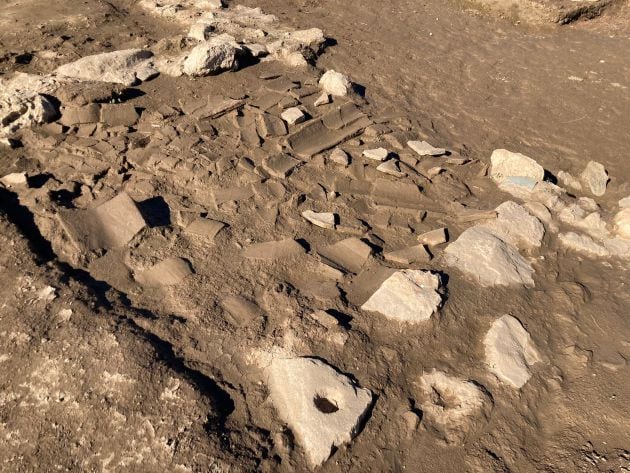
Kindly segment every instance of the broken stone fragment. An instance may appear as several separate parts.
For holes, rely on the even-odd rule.
[[[519,390],[531,377],[530,367],[541,360],[540,356],[532,342],[529,334],[522,325],[519,320],[509,315],[505,315],[494,321],[484,340],[486,361],[492,373],[496,375],[500,380]]]
[[[293,125],[301,123],[306,120],[306,116],[303,111],[296,107],[292,107],[282,112],[281,117],[288,125]]]
[[[27,186],[27,178],[26,173],[22,172],[16,173],[11,173],[4,176],[0,178],[0,182],[6,187],[10,187]]]
[[[135,280],[140,284],[147,287],[161,287],[177,285],[185,278],[194,273],[190,264],[186,259],[175,257],[170,257],[158,263],[152,267],[135,275]]]
[[[582,185],[580,181],[567,172],[563,171],[559,171],[557,175],[558,178],[563,185],[577,191],[582,191]]]
[[[263,316],[263,310],[254,302],[244,297],[232,295],[225,298],[221,301],[221,305],[229,314],[236,325],[240,327],[245,327]]]
[[[212,24],[204,22],[193,23],[188,33],[188,37],[200,41],[206,41],[209,37],[213,30],[214,29]]]
[[[318,251],[318,253],[326,263],[344,271],[356,274],[359,273],[372,253],[371,247],[359,239],[351,237],[325,247]]]
[[[220,230],[226,227],[226,224],[222,222],[206,218],[197,218],[186,227],[185,231],[189,234],[205,237],[210,240],[214,240],[215,236],[219,233]]]
[[[593,240],[590,236],[573,232],[566,232],[558,235],[559,240],[562,245],[567,248],[589,256],[604,257],[610,257],[610,251],[605,246],[600,244]]]
[[[492,406],[492,399],[475,383],[447,375],[443,372],[434,369],[431,373],[424,374],[420,379],[420,386],[422,390],[421,408],[424,415],[422,421],[429,431],[443,440],[448,444],[463,444],[468,436],[478,430],[487,422]]]
[[[78,249],[96,250],[116,248],[126,245],[146,224],[135,203],[126,192],[122,192],[115,197],[93,208],[84,210],[63,210],[58,215],[59,221],[71,240]]]
[[[303,218],[304,218],[312,224],[320,227],[330,229],[334,228],[336,219],[334,213],[326,213],[328,212],[318,213],[311,210],[307,210],[301,213]]]
[[[351,88],[351,83],[346,76],[333,70],[329,70],[320,77],[319,85],[322,90],[327,93],[334,96],[346,96]]]
[[[439,228],[422,234],[418,236],[418,241],[421,243],[430,247],[439,245],[448,242],[448,232],[446,228]]]
[[[381,172],[399,178],[405,177],[407,174],[401,171],[399,164],[397,160],[391,159],[380,164],[376,169]]]
[[[287,134],[287,129],[283,120],[278,117],[264,112],[256,117],[256,121],[258,133],[263,139],[270,137],[282,136]]]
[[[608,174],[603,165],[594,161],[590,161],[580,176],[581,180],[594,196],[602,196],[605,194],[607,185],[609,178]]]
[[[389,151],[384,148],[377,148],[375,149],[364,150],[362,154],[365,157],[377,161],[384,161],[389,155]]]
[[[491,160],[491,165],[490,176],[500,183],[511,177],[527,178],[530,179],[535,183],[543,181],[544,177],[544,169],[534,160],[520,153],[514,153],[504,149],[497,149],[492,153]]]
[[[630,208],[624,208],[615,215],[614,220],[615,230],[618,236],[622,238],[630,240]]]
[[[243,257],[250,259],[272,260],[292,257],[304,253],[304,248],[293,239],[286,239],[282,240],[265,242],[251,245],[243,250]]]
[[[60,76],[70,77],[83,80],[87,80],[118,83],[128,86],[136,85],[139,81],[145,81],[155,76],[158,72],[153,65],[151,59],[153,55],[151,51],[139,49],[131,49],[104,53],[84,57],[74,62],[58,67],[55,72]]]
[[[195,77],[199,77],[217,73],[228,70],[236,70],[238,67],[238,60],[242,50],[241,46],[235,41],[234,37],[227,34],[223,34],[213,37],[209,40],[196,46],[191,52],[184,62],[183,71],[187,75]]]
[[[279,179],[285,179],[300,162],[294,158],[284,154],[280,154],[265,159],[262,164],[263,169],[266,171],[272,176]]]
[[[534,286],[533,275],[534,271],[530,264],[521,256],[516,248],[495,235],[487,229],[479,227],[472,227],[463,232],[456,241],[450,244],[444,251],[444,260],[447,265],[456,268],[460,271],[472,277],[483,286],[513,286],[517,285]]]
[[[321,325],[329,329],[339,326],[339,320],[328,312],[324,310],[317,310],[308,315],[313,319]]]
[[[57,114],[57,109],[49,99],[43,95],[33,92],[17,90],[5,87],[0,83],[0,138],[4,138],[22,129],[44,124],[53,120]]]
[[[395,263],[408,265],[421,262],[427,262],[431,260],[431,255],[423,244],[421,244],[399,250],[386,253],[383,255],[386,261],[396,262]]]
[[[314,102],[314,106],[317,107],[331,103],[331,99],[329,94],[327,92],[323,92]]]
[[[381,285],[362,306],[362,310],[368,311],[379,312],[387,318],[399,322],[416,323],[428,320],[433,313],[437,312],[442,303],[442,295],[438,292],[441,287],[440,277],[428,271],[406,269],[397,271],[384,281]]]
[[[350,163],[350,158],[348,154],[340,148],[336,148],[329,154],[329,159],[334,162],[341,165],[348,166]]]
[[[507,201],[496,207],[497,218],[480,225],[479,227],[488,229],[496,236],[520,249],[529,248],[537,248],[541,246],[542,241],[544,234],[544,228],[541,222],[535,217],[530,214],[524,207],[511,201]]]
[[[420,156],[441,156],[446,154],[447,150],[443,148],[436,148],[432,146],[432,145],[425,141],[408,141],[408,146]]]
[[[100,104],[92,103],[87,105],[78,107],[69,106],[61,108],[61,117],[59,121],[62,125],[71,126],[75,125],[96,123],[100,121]]]
[[[361,430],[372,401],[372,394],[369,390],[358,387],[352,380],[319,359],[307,358],[275,358],[268,369],[268,386],[272,403],[282,421],[291,428],[297,441],[303,448],[309,465],[312,469],[325,462],[332,454],[334,449],[352,440]]]

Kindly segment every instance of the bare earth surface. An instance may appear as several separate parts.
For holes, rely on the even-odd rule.
[[[630,103],[630,7],[627,2],[504,1],[233,1],[218,11],[203,1],[0,1],[0,472],[291,472],[630,472],[630,288],[630,201]],[[154,57],[139,62],[154,72],[129,84],[100,82],[112,64],[88,80],[55,74],[56,68],[86,56],[135,48],[152,50]],[[202,11],[214,11],[219,19],[206,40],[225,32],[234,36],[220,52],[237,50],[238,62],[215,71],[183,74],[178,58],[189,58],[194,46],[210,44],[185,37]],[[330,69],[344,74],[356,85],[347,95],[322,93],[321,75]],[[41,120],[28,111],[34,100],[44,100],[55,110]],[[324,38],[293,40],[292,33],[320,28]],[[284,112],[297,106],[305,122],[292,123]],[[422,140],[444,150],[418,152]],[[272,20],[236,6],[260,7]],[[251,57],[261,43],[266,59]]]

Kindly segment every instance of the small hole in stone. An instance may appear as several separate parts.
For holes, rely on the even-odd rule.
[[[328,399],[324,397],[317,395],[314,399],[314,403],[317,409],[321,412],[325,414],[330,414],[338,411],[339,409],[336,404],[335,404]]]

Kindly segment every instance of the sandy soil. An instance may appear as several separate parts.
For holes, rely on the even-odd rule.
[[[535,287],[484,287],[441,259],[446,245],[431,247],[432,260],[405,264],[388,262],[384,253],[418,244],[418,234],[446,225],[452,243],[484,213],[513,198],[486,176],[492,151],[502,147],[535,158],[554,183],[560,170],[578,176],[591,159],[603,163],[611,179],[603,197],[571,190],[562,198],[591,197],[609,229],[619,200],[630,195],[630,170],[625,155],[630,144],[630,67],[626,59],[630,40],[629,5],[617,2],[597,17],[561,26],[533,12],[531,18],[461,2],[395,0],[390,2],[245,0],[241,4],[264,9],[290,29],[321,28],[330,40],[312,67],[294,69],[277,61],[262,62],[231,72],[200,78],[159,76],[118,94],[103,92],[105,100],[132,104],[142,117],[111,132],[99,127],[34,128],[20,133],[21,147],[0,147],[0,175],[26,171],[29,184],[0,188],[0,294],[0,471],[189,472],[309,471],[304,444],[271,400],[264,360],[276,355],[317,357],[371,391],[373,402],[353,441],[337,448],[318,472],[630,472],[630,385],[627,381],[630,346],[628,258],[592,257],[563,248],[557,235],[573,228],[555,214],[546,222],[541,248],[521,250],[535,271]],[[3,1],[0,16],[0,70],[4,79],[17,71],[42,75],[88,54],[151,46],[155,52],[179,52],[187,27],[156,16],[130,0],[73,2]],[[243,121],[274,86],[287,98],[287,78],[307,91],[328,68],[345,73],[366,93],[334,100],[324,111],[353,100],[374,124],[342,144],[354,163],[347,168],[331,162],[327,151],[304,158],[284,177],[269,172],[268,158],[287,151],[279,139],[267,138],[259,145],[245,144]],[[421,324],[400,324],[360,307],[393,269],[409,268],[439,272],[445,286],[443,307]],[[71,245],[64,217],[71,211],[84,223],[92,209],[123,191],[132,196],[146,225],[119,248],[96,250],[84,239]],[[488,370],[483,339],[494,321],[507,313],[519,319],[541,356],[520,390],[501,381]],[[456,420],[453,438],[431,420],[420,378],[436,369],[480,387],[485,400],[483,414]],[[383,206],[375,192],[345,191],[342,182],[375,183],[384,177],[361,152],[381,145],[399,154],[406,177],[385,177],[395,185],[421,188],[423,211],[394,202]],[[373,253],[359,271],[339,271],[319,255],[326,246],[353,236],[363,239]],[[286,258],[262,260],[242,256],[252,244],[294,238],[302,249]],[[189,105],[217,95],[245,101],[238,110],[198,121]],[[138,275],[170,257],[182,257],[193,270],[173,285],[163,284],[168,271],[159,272],[155,285]],[[450,156],[417,158],[388,139],[398,133],[448,148]],[[214,236],[191,234],[189,224],[201,216],[227,224]],[[336,229],[314,227],[300,215],[306,210],[336,213]],[[246,298],[259,308],[232,314],[225,302],[234,295]],[[64,106],[77,105],[68,90],[93,91],[99,86],[85,83],[66,87],[58,96]],[[461,407],[439,393],[432,401],[438,412]],[[339,322],[326,327],[311,315],[315,310],[328,310]],[[325,113],[311,103],[318,95],[297,96],[313,118]]]

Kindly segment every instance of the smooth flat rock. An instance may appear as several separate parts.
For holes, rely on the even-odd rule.
[[[462,445],[467,437],[486,423],[492,407],[492,402],[487,394],[475,383],[454,377],[435,369],[430,373],[423,374],[419,383],[423,394],[421,404],[423,415],[422,422],[428,427],[430,431],[449,444]]]
[[[303,448],[309,465],[314,468],[325,462],[332,454],[334,448],[350,442],[360,432],[372,400],[372,394],[369,390],[358,387],[352,380],[319,359],[307,358],[275,358],[268,369],[268,386],[272,403],[276,410],[280,419],[291,428],[299,445]]]
[[[154,67],[151,60],[153,54],[150,50],[136,49],[131,49],[98,54],[84,57],[74,62],[58,67],[55,72],[60,76],[70,77],[83,80],[119,83],[127,86],[131,86],[155,76],[158,72]]]
[[[544,169],[534,160],[520,153],[516,153],[503,149],[497,149],[492,153],[491,160],[490,176],[497,181],[500,182],[512,177],[531,179],[535,183],[543,181],[544,177]]]
[[[272,176],[279,179],[284,179],[289,175],[296,166],[300,164],[300,161],[285,154],[279,154],[265,159],[262,165],[263,169],[269,173]]]
[[[401,264],[406,264],[406,265],[423,262],[427,262],[431,260],[431,255],[423,244],[417,245],[390,252],[384,253],[385,260]]]
[[[356,274],[360,272],[372,252],[371,247],[356,237],[351,237],[325,247],[317,252],[326,262],[339,269]]]
[[[458,239],[447,247],[444,252],[444,260],[447,265],[458,269],[472,278],[483,286],[534,286],[533,275],[534,271],[530,264],[522,257],[514,246],[497,237],[488,229],[477,227],[472,227],[463,232]]]
[[[590,161],[585,168],[580,177],[585,186],[589,189],[592,194],[596,196],[602,196],[605,194],[608,181],[610,180],[607,172],[603,165],[594,161]]]
[[[400,169],[398,160],[390,159],[378,165],[376,169],[381,172],[399,178],[405,177],[407,174]]]
[[[497,219],[489,221],[480,225],[480,227],[488,229],[496,236],[520,249],[540,247],[545,232],[544,227],[538,218],[533,216],[522,206],[511,201],[507,201],[496,207]]]
[[[293,125],[301,123],[306,120],[306,116],[303,111],[296,107],[292,107],[282,112],[281,117],[288,125]]]
[[[324,228],[331,229],[335,227],[335,214],[327,212],[319,213],[315,212],[311,210],[307,210],[301,213],[303,218],[304,218],[312,224]]]
[[[0,178],[0,182],[7,187],[11,187],[26,186],[27,184],[27,178],[26,173],[22,172],[16,173],[10,173]]]
[[[443,148],[437,148],[425,141],[410,141],[406,144],[420,156],[441,156],[447,153],[447,150]]]
[[[252,259],[271,260],[292,257],[304,253],[304,248],[293,239],[286,239],[282,240],[265,242],[251,245],[243,250],[243,255],[245,258]]]
[[[384,281],[381,285],[362,306],[362,310],[377,312],[392,320],[400,322],[418,323],[429,319],[433,313],[437,312],[442,303],[442,296],[438,291],[442,285],[439,276],[428,271],[406,269],[397,271]]]
[[[194,273],[190,264],[186,259],[175,257],[170,257],[158,263],[152,267],[135,275],[135,280],[140,284],[147,287],[161,287],[177,285],[185,278]]]
[[[198,218],[193,221],[186,227],[185,232],[193,235],[205,237],[211,240],[213,240],[220,230],[226,227],[226,224],[222,222],[207,218]]]
[[[448,232],[446,227],[436,229],[423,233],[418,236],[418,241],[430,247],[439,245],[448,242]]]
[[[346,76],[333,70],[330,70],[323,74],[319,81],[319,85],[322,90],[327,93],[334,96],[346,96],[351,89],[351,82]]]
[[[501,381],[519,389],[531,378],[529,367],[541,361],[540,355],[532,343],[530,335],[524,328],[519,320],[509,315],[504,315],[494,322],[484,338],[486,360],[491,372],[497,376]]]
[[[389,152],[386,148],[377,148],[375,149],[371,149],[363,151],[362,155],[367,158],[372,160],[379,161],[383,161],[388,158]]]

